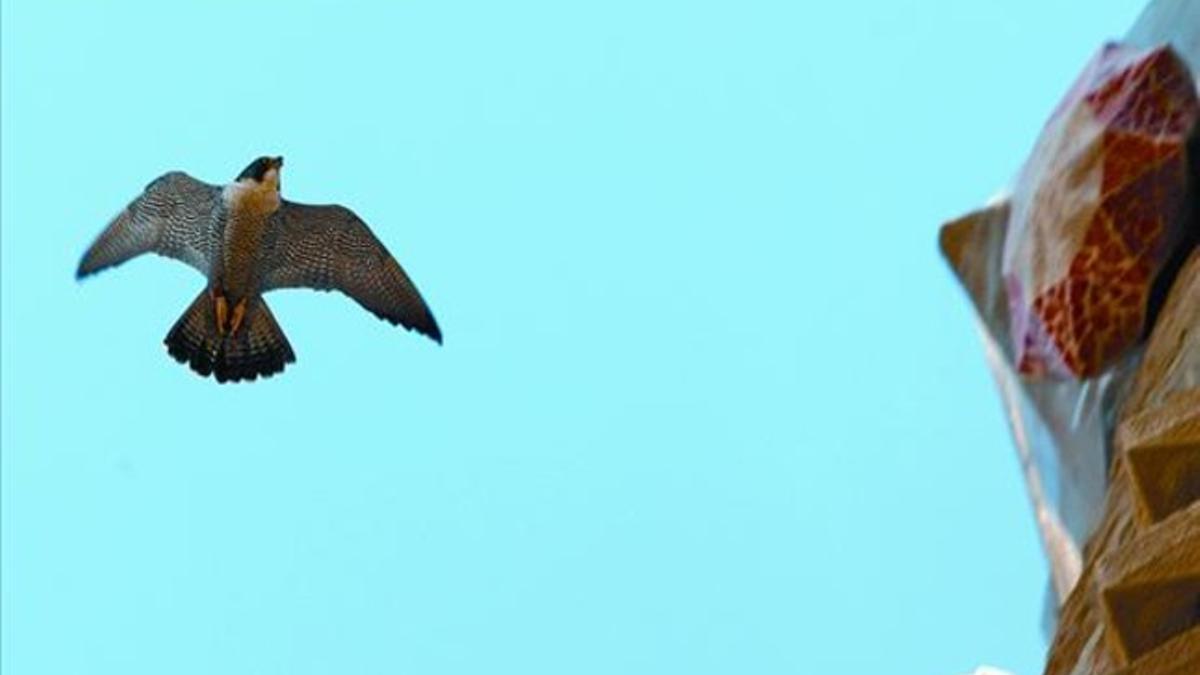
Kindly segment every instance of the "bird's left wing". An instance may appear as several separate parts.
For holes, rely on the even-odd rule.
[[[152,252],[179,260],[195,268],[207,276],[213,251],[217,249],[220,234],[214,211],[219,204],[221,188],[198,180],[182,172],[171,172],[157,178],[113,220],[86,252],[77,270],[78,279],[121,263],[143,253]]]
[[[307,205],[285,201],[272,219],[270,227],[265,237],[260,265],[260,287],[263,292],[278,288],[305,287],[321,290],[339,290],[382,319],[421,333],[441,344],[442,335],[436,320],[413,283],[395,259],[359,217],[349,209],[338,205]]]

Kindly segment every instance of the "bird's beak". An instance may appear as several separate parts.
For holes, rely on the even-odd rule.
[[[283,165],[283,158],[281,155],[270,160],[270,168],[280,169]]]

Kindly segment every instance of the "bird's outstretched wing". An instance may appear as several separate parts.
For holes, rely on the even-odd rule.
[[[211,258],[221,235],[213,212],[220,202],[220,188],[200,181],[182,172],[170,172],[156,179],[113,220],[86,252],[77,270],[78,279],[121,263],[143,253],[152,252],[179,260],[195,268],[207,276]]]
[[[339,290],[382,319],[420,332],[441,344],[442,336],[436,321],[415,286],[394,258],[360,218],[349,209],[338,205],[306,205],[286,201],[274,216],[265,238],[260,267],[260,286],[263,292],[277,288],[306,287],[321,290]]]

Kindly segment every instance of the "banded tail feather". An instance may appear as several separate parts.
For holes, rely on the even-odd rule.
[[[204,289],[173,326],[164,340],[170,355],[202,376],[213,375],[218,382],[253,381],[260,376],[267,377],[283,371],[286,364],[295,362],[295,355],[289,343],[263,299],[258,297],[249,300],[244,320],[236,332],[222,336],[218,331],[213,301],[208,291]]]

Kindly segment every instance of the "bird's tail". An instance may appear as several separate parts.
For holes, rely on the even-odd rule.
[[[295,356],[289,343],[263,299],[259,296],[249,299],[243,320],[236,333],[221,335],[217,328],[214,301],[206,289],[193,302],[177,321],[164,340],[170,355],[202,376],[214,375],[218,382],[253,380],[260,376],[266,377],[282,371],[286,364],[295,362]]]

